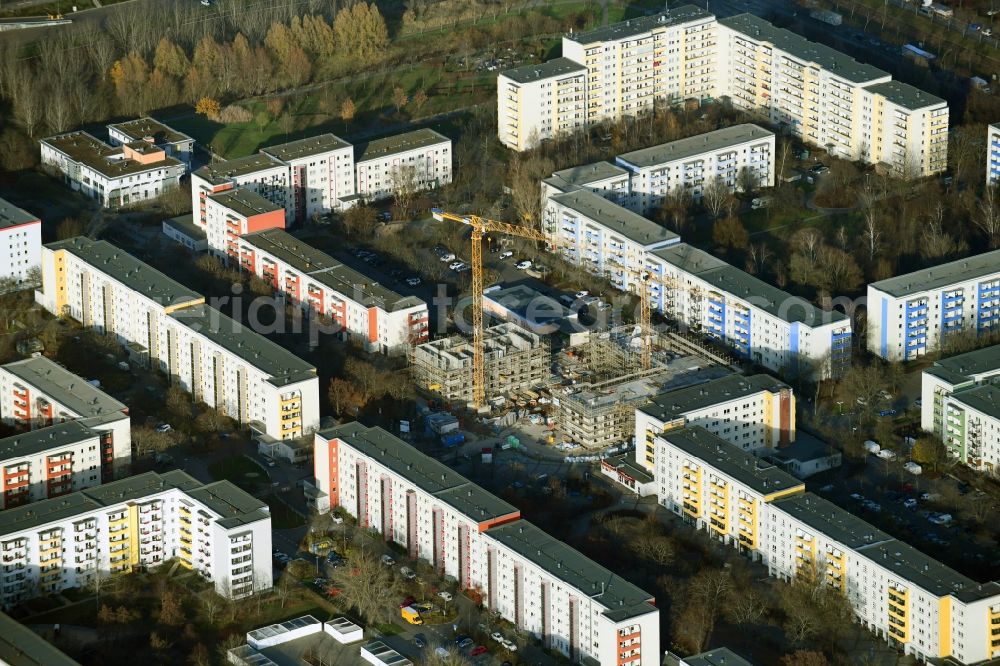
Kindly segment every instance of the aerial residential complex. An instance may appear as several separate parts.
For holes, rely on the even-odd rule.
[[[867,295],[868,317],[867,350],[888,361],[908,361],[922,356],[946,343],[949,335],[962,334],[976,336],[1000,330],[1000,249],[869,284]]]
[[[520,518],[520,511],[383,430],[352,423],[316,433],[315,477],[321,493],[319,510],[338,507],[356,517],[360,525],[382,533],[387,540],[401,545],[411,557],[426,559],[441,574],[454,577],[461,588],[480,591],[484,605],[520,629],[541,637],[544,645],[575,662],[643,666],[659,665],[659,615],[651,596]]]
[[[389,197],[402,190],[411,192],[438,187],[451,182],[452,174],[451,140],[430,129],[420,129],[354,146],[331,134],[325,134],[261,149],[260,153],[241,158],[216,162],[196,170],[192,175],[192,206],[194,224],[204,228],[207,223],[206,196],[238,188],[248,189],[285,211],[286,223],[290,225],[332,212],[345,210],[361,200],[373,201]]]
[[[926,176],[946,169],[949,108],[944,100],[892,79],[890,74],[748,14],[721,19],[693,5],[683,5],[649,17],[632,19],[588,32],[564,35],[561,57],[554,66],[528,65],[498,76],[498,136],[504,144],[518,151],[534,147],[540,141],[582,128],[651,110],[656,100],[670,103],[726,97],[737,107],[767,115],[770,121],[836,156],[876,164],[886,164],[897,173]]]
[[[113,146],[103,142],[83,131],[77,131],[40,140],[42,164],[60,172],[67,185],[108,208],[117,208],[155,198],[179,186],[181,178],[187,170],[185,163],[174,157],[168,156],[164,149],[144,139]]]
[[[41,223],[39,218],[15,206],[0,198],[0,281],[8,281],[18,286],[31,277],[32,270],[40,268],[41,234]],[[0,292],[5,288],[0,282]]]
[[[36,293],[36,300],[52,314],[67,314],[84,325],[113,336],[125,347],[134,362],[162,370],[197,401],[202,401],[229,416],[277,439],[293,439],[316,429],[319,419],[319,388],[315,368],[274,343],[204,304],[204,298],[108,243],[79,237],[44,246],[42,256],[43,288]]]
[[[193,570],[212,582],[217,593],[228,598],[242,598],[272,587],[271,521],[267,505],[225,480],[204,485],[180,470],[160,474],[150,472],[59,497],[0,512],[0,547],[4,555],[4,568],[0,575],[0,603],[5,609],[38,595],[54,594],[69,588],[86,588],[97,577],[130,573],[136,568],[157,565],[176,557],[183,567]]]
[[[238,255],[241,268],[263,279],[294,302],[332,320],[338,325],[346,338],[359,341],[367,350],[385,353],[428,341],[428,312],[426,303],[413,296],[403,296],[339,262],[279,229],[247,234],[238,240]]]
[[[981,584],[967,578],[820,497],[804,491],[802,482],[699,426],[685,426],[654,434],[652,477],[659,502],[690,523],[766,565],[771,575],[789,580],[801,574],[815,575],[844,591],[860,622],[880,637],[921,660],[949,657],[961,663],[976,663],[1000,656],[1000,638],[995,628],[1000,621],[1000,585],[992,582]],[[644,455],[644,449],[636,448],[636,456]]]
[[[739,190],[774,186],[774,166],[775,137],[773,133],[752,124],[742,124],[619,155],[613,164],[602,162],[561,170],[542,181],[544,199],[550,199],[555,195],[583,189],[593,192],[635,213],[647,215],[661,205],[665,198],[680,190],[699,201],[707,188],[718,182],[731,192]]]
[[[149,117],[144,117],[124,122],[107,125],[111,145],[118,146],[140,141],[145,141],[163,150],[167,157],[176,159],[184,163],[187,170],[190,170],[194,148],[194,139],[187,135],[177,131]]]
[[[987,136],[986,147],[987,153],[986,176],[986,185],[995,186],[1000,182],[1000,123],[993,123],[987,127]]]
[[[851,355],[851,321],[840,311],[823,311],[805,300],[787,293],[748,274],[684,242],[652,252],[646,256],[645,269],[651,277],[651,306],[729,346],[741,357],[751,360],[775,372],[784,371],[825,378],[839,375],[849,367]]]
[[[240,237],[246,234],[271,229],[283,229],[285,225],[285,210],[248,188],[238,188],[207,195],[204,199],[204,230],[209,251],[226,259],[238,257]]]
[[[943,441],[950,455],[962,463],[979,470],[990,471],[1000,464],[1000,392],[996,389],[1000,379],[1000,346],[993,346],[939,360],[922,372],[921,409],[921,429],[932,433]]]

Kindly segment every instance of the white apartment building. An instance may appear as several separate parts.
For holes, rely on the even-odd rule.
[[[319,381],[314,367],[277,344],[251,330],[251,325],[237,322],[204,304],[172,311],[167,329],[167,354],[161,361],[162,369],[197,401],[202,401],[243,424],[276,439],[294,439],[310,433],[319,426]]]
[[[803,483],[698,427],[669,430],[657,436],[655,473],[661,502],[680,516],[767,565],[771,575],[787,580],[805,574],[843,591],[862,625],[904,652],[921,660],[949,658],[963,664],[977,663],[1000,656],[1000,585],[994,582],[980,584],[965,577],[831,503],[804,490]]]
[[[587,125],[607,120],[613,120],[651,110],[656,102],[674,103],[688,99],[700,99],[715,96],[717,26],[713,15],[695,5],[683,5],[652,16],[634,18],[590,31],[565,35],[562,41],[562,56],[587,68]]]
[[[0,198],[0,293],[6,287],[17,288],[31,277],[32,270],[40,268],[41,236],[41,222],[37,217]]]
[[[869,284],[867,292],[868,319],[868,334],[867,343],[869,351],[888,361],[903,361],[912,360],[939,348],[952,334],[980,335],[996,331],[1000,322],[1000,250],[996,250]]]
[[[573,662],[649,666],[659,663],[658,613],[649,595],[521,519],[518,510],[381,429],[351,423],[317,433],[314,461],[321,510],[338,507],[357,517],[359,524],[374,529],[407,549],[409,556],[430,562],[441,573],[456,578],[460,588],[480,591],[484,604],[523,631],[528,631]]]
[[[204,304],[204,298],[108,243],[79,237],[43,247],[43,287],[35,299],[53,314],[67,314],[84,325],[115,336],[135,361],[166,372],[198,401],[202,401],[241,422],[280,440],[302,436],[317,427],[319,418],[318,378],[313,367],[250,329],[250,324],[237,323]]]
[[[209,251],[228,260],[238,258],[240,237],[246,234],[271,229],[283,229],[285,225],[285,211],[279,206],[248,189],[241,187],[207,195],[204,199],[204,230]]]
[[[428,310],[425,302],[414,296],[404,296],[382,285],[279,229],[273,229],[244,235],[239,241],[238,255],[241,267],[273,285],[276,290],[310,311],[333,320],[345,338],[359,341],[367,350],[388,353],[428,341],[429,334]]]
[[[173,557],[211,582],[220,595],[238,599],[272,588],[271,522],[267,505],[226,481],[204,485],[180,470],[161,474],[150,472],[75,493],[0,512],[0,552],[4,561],[0,578],[0,603],[5,609],[39,595],[54,594],[71,587],[85,588],[96,578],[124,574],[146,567],[157,567]]]
[[[51,426],[79,422],[86,430],[96,432],[99,438],[99,483],[122,477],[126,473],[131,462],[131,436],[129,410],[126,406],[51,360],[38,356],[0,366],[0,418],[5,424],[30,430],[45,429],[51,434],[59,434]],[[11,471],[4,479],[5,491],[10,488],[7,482],[17,482]],[[21,469],[18,474],[31,473],[30,469]],[[41,466],[34,473],[41,474]]]
[[[86,132],[79,131],[40,140],[41,164],[57,169],[72,189],[100,202],[103,207],[115,208],[134,204],[157,197],[178,186],[186,169],[185,164],[176,158],[167,156],[163,149],[145,140],[134,141],[118,146],[109,146]]]
[[[791,295],[748,274],[688,244],[676,244],[647,254],[645,268],[651,279],[652,306],[677,320],[730,346],[736,354],[775,372],[796,372],[825,378],[838,375],[850,365],[852,332],[850,319],[838,311],[823,311],[802,298]]]
[[[564,36],[560,68],[586,80],[583,96],[587,109],[585,127],[651,110],[657,99],[667,103],[726,96],[736,107],[765,115],[771,122],[838,157],[886,165],[899,174],[921,176],[944,171],[947,161],[948,109],[944,100],[892,79],[890,74],[746,13],[722,19],[689,4],[648,17],[632,19],[589,32]],[[526,150],[538,142],[513,133],[511,128],[536,128],[549,119],[577,113],[579,93],[551,98],[552,106],[518,105],[507,76],[498,77],[499,139],[514,150]],[[538,75],[539,79],[553,85],[554,77]]]
[[[548,178],[542,179],[542,201],[545,202],[554,195],[566,193],[580,189],[588,190],[620,206],[629,208],[631,201],[631,180],[632,172],[619,165],[604,161],[569,168],[555,172]]]
[[[543,211],[542,229],[550,239],[551,244],[572,263],[583,267],[589,272],[608,277],[618,289],[627,290],[639,280],[638,271],[649,251],[667,247],[679,242],[679,236],[666,228],[616,204],[587,189],[575,189],[565,193],[550,196],[545,203]]]
[[[261,149],[262,152],[288,165],[291,191],[286,204],[290,211],[290,219],[299,224],[327,213],[349,207],[355,194],[354,147],[333,134],[328,133]]]
[[[118,146],[140,141],[145,141],[162,149],[167,156],[178,160],[184,163],[186,170],[190,170],[194,148],[194,139],[187,135],[177,131],[158,121],[149,117],[143,117],[129,121],[107,125],[111,146]]]
[[[557,58],[544,63],[524,66],[503,72],[498,77],[498,133],[501,142],[517,151],[527,150],[546,140],[563,133],[571,133],[586,126],[586,67],[567,58]]]
[[[1000,457],[1000,433],[997,429],[996,385],[1000,384],[1000,346],[993,346],[939,360],[923,371],[921,378],[921,428],[943,440],[951,456],[975,469],[989,471],[997,465]]]
[[[678,190],[687,191],[695,201],[700,201],[705,189],[718,183],[731,192],[774,186],[774,166],[775,138],[773,133],[752,124],[742,124],[620,155],[614,161],[630,172],[630,197],[625,206],[640,214],[647,214],[662,204],[665,197]]]
[[[191,179],[192,210],[193,222],[203,229],[207,224],[206,198],[210,195],[238,188],[244,188],[258,195],[285,210],[285,222],[290,225],[294,220],[293,214],[294,210],[289,203],[292,196],[291,174],[288,165],[265,153],[229,160],[225,160],[204,166],[192,172]]]
[[[452,179],[452,143],[450,139],[429,128],[422,129],[371,141],[355,146],[354,166],[355,170],[356,196],[371,201],[390,197],[401,191],[412,192],[436,188],[450,183]]]
[[[992,123],[987,128],[986,148],[987,152],[986,177],[986,184],[989,186],[996,186],[1000,181],[1000,123]]]
[[[792,388],[768,375],[759,374],[750,376],[731,375],[692,386],[660,393],[636,409],[635,431],[637,444],[636,461],[652,472],[655,458],[654,442],[657,436],[672,429],[697,426],[746,452],[764,452],[788,445],[795,440],[795,398]],[[645,441],[644,451],[638,444]]]

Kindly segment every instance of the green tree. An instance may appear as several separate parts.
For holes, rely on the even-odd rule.
[[[911,456],[914,461],[922,465],[927,465],[935,467],[947,460],[947,451],[942,441],[936,437],[929,435],[921,435],[916,441],[911,451]]]

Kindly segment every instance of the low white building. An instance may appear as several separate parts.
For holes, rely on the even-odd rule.
[[[412,192],[437,188],[450,183],[452,179],[452,143],[450,139],[429,128],[421,129],[370,141],[355,146],[354,166],[355,170],[356,195],[370,201],[378,200],[390,197],[401,191]]]
[[[279,229],[273,229],[243,236],[239,242],[239,261],[243,269],[261,278],[294,302],[320,315],[331,318],[346,338],[359,341],[368,351],[388,353],[428,341],[428,312],[426,303],[414,296],[404,296],[382,285]]]
[[[915,359],[941,347],[951,334],[977,336],[1000,330],[1000,250],[995,250],[869,284],[867,292],[868,322],[867,346],[870,352],[888,361],[906,361]]]
[[[180,179],[186,170],[185,164],[176,158],[167,156],[163,149],[145,140],[135,141],[118,146],[110,146],[85,132],[77,131],[40,140],[42,164],[53,168],[61,173],[67,185],[111,209],[131,205],[155,198],[179,186]]]
[[[287,165],[289,169],[290,195],[286,203],[289,209],[291,222],[301,223],[332,211],[338,211],[351,206],[355,193],[354,149],[352,145],[332,134],[327,133],[261,149],[262,153],[269,155]]]
[[[630,197],[623,205],[640,214],[647,214],[661,205],[666,197],[678,190],[686,192],[695,201],[700,201],[707,188],[718,186],[729,192],[749,191],[774,185],[775,138],[773,133],[754,124],[742,124],[619,155],[615,163],[630,171]]]
[[[118,146],[144,140],[162,149],[167,156],[178,160],[184,163],[186,170],[190,170],[194,148],[194,139],[150,117],[143,117],[132,120],[108,125],[109,139],[112,146]]]
[[[520,518],[520,511],[381,429],[351,423],[317,433],[314,460],[320,511],[338,507],[357,517],[359,525],[381,532],[387,539],[404,547],[410,557],[427,561],[442,574],[456,578],[460,589],[478,590],[487,608],[543,641],[543,645],[569,658],[572,662],[650,666],[659,663],[659,617],[651,596]]]
[[[39,356],[0,366],[0,417],[6,425],[44,431],[68,451],[72,449],[74,458],[69,467],[54,464],[46,471],[40,461],[20,460],[17,450],[30,448],[51,454],[64,450],[46,446],[41,438],[32,439],[33,445],[13,445],[9,453],[13,462],[5,463],[8,472],[2,482],[5,506],[10,506],[23,493],[38,490],[27,486],[46,478],[42,472],[47,473],[49,479],[64,479],[70,474],[79,476],[72,482],[93,481],[103,483],[120,477],[127,473],[132,457],[129,411],[126,406],[49,359]],[[78,421],[80,426],[63,431],[54,426],[67,425]],[[85,441],[87,446],[77,446],[73,441]],[[97,479],[88,478],[96,472]],[[74,491],[84,486],[73,486]],[[98,468],[92,472],[95,461]]]
[[[804,299],[787,293],[693,246],[681,243],[648,253],[644,267],[651,277],[652,307],[699,331],[731,347],[739,357],[753,361],[772,371],[798,373],[822,378],[837,377],[850,366],[852,333],[850,319],[841,312],[821,310]]]
[[[162,223],[162,231],[165,236],[176,243],[194,252],[200,252],[208,249],[208,244],[206,230],[194,224],[193,215],[187,214],[172,218],[164,219]]]
[[[0,198],[0,293],[6,286],[18,288],[32,277],[32,271],[40,268],[41,236],[41,223],[39,218],[15,206]]]
[[[217,593],[225,597],[240,599],[272,588],[271,521],[267,505],[225,480],[204,485],[180,470],[161,474],[150,472],[59,497],[0,512],[0,546],[6,562],[0,577],[0,604],[6,609],[39,595],[55,594],[70,588],[86,588],[99,578],[126,574],[140,568],[158,566],[172,558],[211,581]]]
[[[581,129],[586,125],[587,109],[586,105],[587,67],[566,58],[557,58],[544,63],[527,65],[500,73],[497,80],[498,134],[501,143],[516,151],[523,151],[535,147],[539,142]]]

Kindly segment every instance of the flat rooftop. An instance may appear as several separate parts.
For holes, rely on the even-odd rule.
[[[636,463],[631,452],[625,453],[603,459],[603,462],[630,476],[638,482],[643,484],[653,482],[655,479],[653,475],[643,467]]]
[[[928,368],[924,372],[944,379],[950,383],[955,384],[972,381],[974,377],[1000,372],[1000,344],[937,360]]]
[[[9,363],[2,366],[5,371],[34,388],[83,418],[98,416],[123,414],[127,413],[127,406],[50,359],[43,356],[38,356]]]
[[[182,471],[174,470],[164,473],[148,472],[55,498],[47,499],[0,512],[0,536],[12,535],[29,529],[35,529],[51,523],[86,515],[103,508],[141,499],[173,489],[189,492],[193,489],[201,487],[201,483]],[[236,492],[244,492],[233,486]],[[229,484],[228,480],[219,483]]]
[[[266,154],[259,153],[231,160],[226,160],[203,166],[193,173],[213,185],[229,183],[232,179],[275,168],[286,168],[280,161]]]
[[[217,481],[188,491],[188,495],[197,500],[214,512],[219,515],[218,521],[224,528],[229,529],[242,525],[249,524],[266,518],[269,513],[268,505],[262,501],[244,491],[229,481]]]
[[[351,144],[330,133],[326,133],[315,136],[263,148],[260,151],[286,162],[298,160],[336,150],[350,147]]]
[[[415,296],[405,296],[387,287],[280,229],[269,229],[245,235],[241,239],[278,258],[303,274],[357,302],[366,307],[379,307],[389,312],[424,305],[424,301]]]
[[[164,307],[203,302],[205,297],[189,289],[108,242],[101,240],[95,241],[81,236],[45,245],[52,251],[64,250],[86,262],[91,266],[142,296]]]
[[[162,223],[171,227],[182,234],[195,240],[204,240],[207,238],[206,231],[194,223],[192,213],[171,218],[165,219]]]
[[[653,596],[588,558],[578,551],[556,539],[526,520],[517,520],[487,530],[486,536],[502,544],[548,573],[606,608],[603,614],[615,622],[656,612]]]
[[[41,142],[67,155],[71,160],[83,164],[111,180],[149,171],[182,166],[179,160],[166,156],[162,160],[144,164],[134,160],[124,158],[122,147],[113,147],[82,131],[78,131],[42,139]]]
[[[3,199],[0,199],[0,230],[32,223],[39,222],[39,218],[18,207]]]
[[[327,439],[337,438],[412,483],[417,487],[451,506],[477,523],[501,518],[520,515],[517,508],[487,491],[436,460],[425,455],[407,443],[378,427],[368,428],[356,422],[319,431],[319,435]]]
[[[355,162],[359,163],[383,158],[395,154],[426,148],[437,144],[446,143],[450,144],[451,140],[447,137],[429,128],[422,128],[417,130],[370,141],[366,143],[358,144],[355,149]]]
[[[637,409],[663,422],[668,422],[681,417],[690,412],[707,408],[713,405],[738,399],[765,391],[774,393],[782,389],[789,389],[787,385],[766,374],[759,374],[751,376],[730,375],[685,388],[660,393],[651,398],[649,403]]]
[[[667,430],[657,436],[696,459],[726,475],[763,496],[805,486],[801,480],[785,472],[778,467],[743,450],[699,426]]]
[[[0,611],[0,662],[6,666],[79,666],[79,663],[69,657],[29,628]]]
[[[657,244],[678,242],[680,238],[677,234],[654,222],[622,207],[588,190],[581,189],[552,196],[550,200],[574,211],[603,227],[612,234],[618,234],[639,245],[646,246]]]
[[[808,492],[778,500],[772,504],[817,531],[848,548],[855,549],[875,543],[894,541],[893,537],[868,523],[850,512],[815,494]]]
[[[792,461],[807,462],[826,458],[838,452],[831,446],[824,441],[806,432],[797,430],[795,441],[785,446],[766,452],[769,457],[782,462]]]
[[[267,375],[270,383],[280,387],[316,377],[316,368],[281,346],[204,304],[170,312],[171,317]]]
[[[868,286],[897,298],[910,296],[960,283],[976,280],[990,275],[1000,275],[1000,249],[973,256],[872,283]]]
[[[810,41],[798,34],[775,26],[769,22],[752,14],[746,13],[718,20],[719,24],[735,31],[743,33],[747,38],[757,42],[767,42],[805,64],[812,63],[847,81],[854,83],[863,83],[890,76],[889,73],[873,66],[861,63],[841,52],[821,44]]]
[[[132,120],[108,125],[109,129],[113,128],[126,135],[133,141],[137,141],[151,138],[156,145],[161,145],[188,142],[194,142],[193,138],[170,127],[150,117],[143,117]]]
[[[994,384],[987,383],[952,394],[952,399],[988,416],[1000,420],[1000,387]]]
[[[283,211],[284,209],[252,191],[243,187],[239,187],[208,195],[207,198],[212,200],[244,217],[248,217],[276,211]]]
[[[923,91],[911,85],[896,80],[866,86],[865,89],[873,93],[881,95],[891,102],[909,110],[917,110],[932,106],[946,104],[944,99]]]
[[[557,299],[525,284],[514,284],[505,287],[495,288],[485,291],[483,296],[484,300],[492,303],[494,307],[506,310],[532,326],[558,326],[561,321],[569,319],[575,319],[577,315],[572,312]],[[490,307],[485,302],[484,307]]]
[[[754,124],[741,124],[619,155],[616,159],[639,168],[650,168],[674,161],[683,160],[706,153],[714,153],[728,148],[775,137],[773,133]]]
[[[560,397],[560,401],[568,406],[573,406],[577,411],[598,410],[639,401],[643,404],[652,397],[669,390],[677,390],[695,383],[718,378],[729,373],[726,368],[713,364],[703,367],[705,363],[703,358],[695,356],[681,356],[659,367],[660,372],[637,378],[611,380],[593,384],[577,384],[578,392]]]
[[[619,177],[627,177],[631,173],[621,166],[605,161],[600,161],[593,163],[569,168],[554,172],[552,177],[560,179],[569,185],[585,186],[592,183]]]
[[[726,263],[710,254],[685,243],[681,243],[653,251],[651,255],[705,281],[720,291],[725,292],[746,302],[781,320],[791,323],[803,323],[810,326],[849,321],[846,315],[838,311],[824,311],[802,298],[790,294]]]
[[[622,40],[648,33],[660,28],[703,19],[713,18],[714,15],[703,9],[694,5],[682,5],[655,15],[631,19],[593,30],[565,35],[564,39],[586,45],[608,41]]]
[[[99,433],[77,420],[73,420],[26,432],[0,439],[0,461],[5,461],[14,458],[18,458],[73,445],[87,439],[99,437]]]
[[[568,58],[560,57],[542,63],[525,65],[501,72],[500,75],[520,84],[527,84],[546,79],[575,74],[586,73],[586,67]]]
[[[684,657],[680,662],[686,666],[755,666],[750,662],[727,648],[718,648],[692,656]]]

